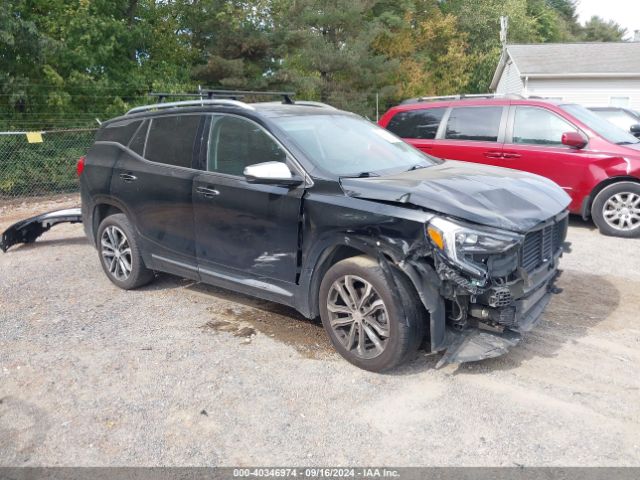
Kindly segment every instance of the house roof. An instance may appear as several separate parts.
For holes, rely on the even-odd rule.
[[[570,43],[520,44],[508,45],[502,55],[491,84],[492,90],[496,87],[505,65],[509,59],[513,61],[522,76],[537,77],[573,77],[608,76],[612,77],[631,76],[640,76],[640,42],[595,42],[593,43]]]

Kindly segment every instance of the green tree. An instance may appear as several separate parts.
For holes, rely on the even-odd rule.
[[[467,54],[470,59],[471,72],[468,87],[468,92],[485,92],[488,88],[502,50],[500,42],[500,16],[507,16],[509,20],[507,43],[530,43],[575,41],[581,38],[582,31],[577,19],[575,0],[444,0],[440,2],[443,13],[454,15],[457,19],[459,29],[467,35]]]
[[[119,114],[129,106],[146,100],[144,96],[151,89],[190,81],[189,72],[191,64],[191,47],[174,14],[175,5],[151,0],[18,0],[10,3],[0,14],[0,34],[5,40],[0,48],[0,69],[2,76],[0,108],[3,112],[4,128],[26,126],[38,123],[38,128],[95,124],[95,117],[104,118]]]
[[[418,0],[407,3],[393,14],[388,9],[380,16],[387,27],[376,40],[374,46],[388,57],[399,62],[398,68],[391,72],[389,80],[396,88],[390,100],[394,103],[401,99],[418,96],[458,93],[465,90],[469,79],[469,59],[466,53],[466,34],[457,30],[457,20],[452,14],[442,14],[436,0]]]
[[[320,0],[294,0],[281,3],[276,22],[280,33],[280,53],[283,63],[277,77],[282,84],[294,86],[304,96],[370,115],[372,111],[367,107],[376,91],[388,82],[389,72],[397,68],[397,63],[371,47],[384,28],[373,10],[377,3],[372,0],[353,0],[349,2]]]
[[[201,53],[193,70],[194,78],[207,84],[231,88],[260,89],[267,88],[274,83],[274,74],[279,66],[274,49],[274,21],[272,11],[275,2],[264,0],[249,2],[238,0],[205,0],[198,2],[187,2],[185,13],[186,28],[192,33],[191,41],[194,49]]]
[[[500,16],[509,16],[508,39],[510,43],[526,43],[540,41],[540,35],[537,29],[536,20],[530,15],[529,6],[527,0],[446,0],[441,3],[443,12],[457,16],[459,29],[467,34],[468,40],[468,53],[470,60],[471,76],[468,87],[469,92],[486,92],[496,67],[501,52],[500,35]]]
[[[585,41],[604,42],[617,42],[623,40],[627,32],[627,30],[612,20],[606,21],[598,16],[592,16],[585,24],[582,30],[581,39]]]
[[[555,11],[560,30],[561,41],[572,41],[578,39],[581,33],[581,26],[578,21],[577,9],[576,4],[576,0],[545,0],[545,2],[549,7]]]

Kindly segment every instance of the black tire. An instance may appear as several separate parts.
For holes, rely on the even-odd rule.
[[[105,273],[111,282],[123,289],[128,290],[137,288],[147,284],[154,278],[154,273],[145,266],[141,256],[134,230],[126,216],[122,214],[115,214],[107,217],[100,223],[96,242],[101,265]],[[121,251],[115,255],[107,256],[115,250],[107,246],[113,244],[119,245],[122,240],[122,234],[126,243],[122,243]]]
[[[640,219],[633,214],[640,214],[640,204],[634,207],[630,203],[634,198],[633,202],[640,198],[640,184],[634,182],[622,181],[610,185],[604,188],[595,198],[593,202],[591,212],[593,220],[601,233],[605,235],[629,238],[640,237]],[[616,210],[615,205],[622,207]],[[627,224],[631,221],[632,225]]]
[[[398,366],[413,357],[424,337],[426,312],[413,286],[407,277],[394,267],[391,267],[394,285],[391,285],[377,261],[367,256],[359,256],[342,260],[331,267],[323,277],[319,291],[319,306],[322,323],[334,347],[349,362],[363,369],[375,372],[383,372]],[[345,308],[347,303],[335,295],[339,288],[334,287],[338,281],[340,286],[347,276],[351,279],[351,286],[361,294],[365,291],[367,282],[372,288],[371,299],[377,298],[383,301],[384,313],[379,307],[377,320],[371,316],[363,317],[359,320],[336,330],[332,325],[332,318],[339,323],[342,319],[335,315],[344,315],[344,319],[353,318],[354,311],[349,314],[345,312],[335,313],[336,305],[340,301],[339,308]],[[355,335],[359,335],[361,327],[366,337],[367,328],[374,333],[380,343],[384,342],[383,348],[380,354],[368,335],[363,342],[373,349],[361,356],[358,352],[358,347],[350,343],[350,334],[353,327],[356,331]],[[384,326],[389,335],[385,338],[371,325]],[[369,307],[359,308],[360,313]],[[328,311],[330,302],[333,312]],[[348,349],[346,344],[353,346]]]

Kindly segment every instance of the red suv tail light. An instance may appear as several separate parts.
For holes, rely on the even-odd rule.
[[[85,158],[83,155],[78,161],[76,167],[77,175],[80,176],[83,172],[85,165]]]

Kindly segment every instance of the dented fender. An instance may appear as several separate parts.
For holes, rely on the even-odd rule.
[[[4,253],[11,247],[20,243],[32,243],[45,232],[49,230],[52,226],[62,223],[82,223],[81,209],[79,207],[53,211],[49,212],[20,221],[12,225],[2,233],[0,240],[0,248]]]

